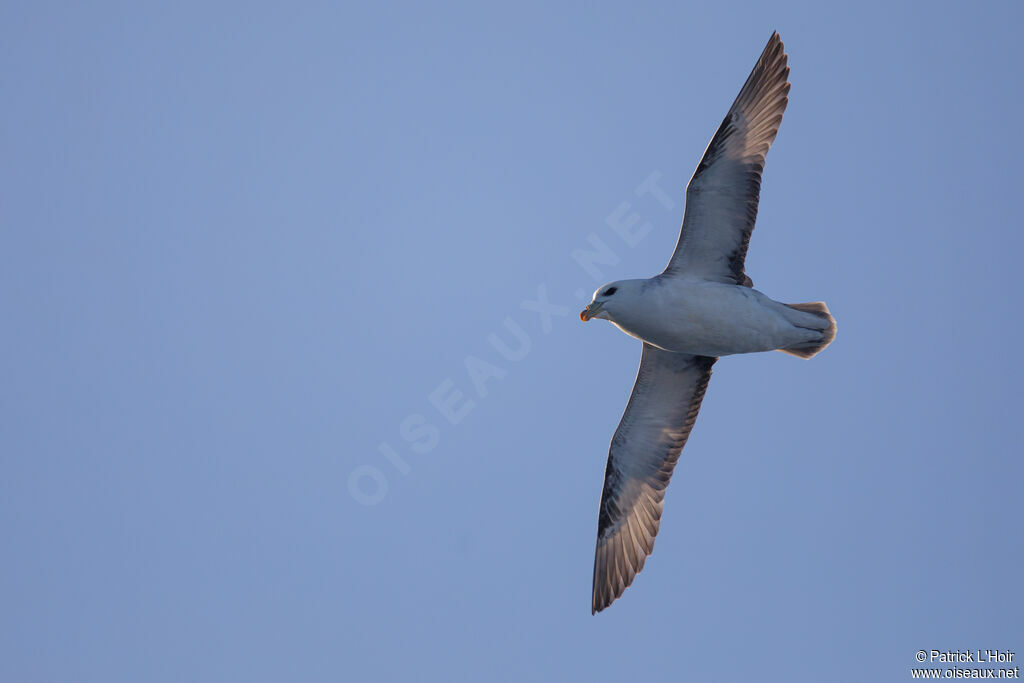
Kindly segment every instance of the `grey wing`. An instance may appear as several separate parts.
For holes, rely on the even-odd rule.
[[[789,90],[787,56],[778,33],[773,33],[761,56],[706,150],[687,187],[685,212],[679,239],[672,257],[664,272],[668,276],[684,275],[733,284],[751,284],[744,272],[745,256],[757,215],[761,178],[767,152],[775,138],[788,102]]]
[[[643,567],[647,556],[652,552],[662,513],[664,495],[674,467],[695,421],[710,377],[715,358],[668,352],[644,343],[641,361],[633,390],[610,447],[599,514],[593,581],[592,613],[603,610],[623,593]]]

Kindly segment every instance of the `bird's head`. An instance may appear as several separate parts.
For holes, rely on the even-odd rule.
[[[585,322],[593,318],[597,318],[615,321],[617,313],[628,309],[629,303],[639,292],[642,280],[623,280],[609,283],[597,289],[594,294],[592,302],[580,313],[580,319]]]

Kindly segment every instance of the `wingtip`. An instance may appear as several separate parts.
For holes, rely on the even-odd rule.
[[[604,597],[599,593],[597,584],[595,578],[595,582],[592,587],[592,591],[591,612],[592,616],[597,614],[606,608],[610,604],[610,600],[606,602]]]

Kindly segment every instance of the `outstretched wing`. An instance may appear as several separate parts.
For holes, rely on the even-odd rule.
[[[669,352],[644,343],[640,366],[631,396],[611,443],[599,513],[593,584],[592,613],[604,609],[623,593],[643,567],[646,556],[651,553],[659,527],[665,491],[678,458],[697,416],[716,358]]]
[[[751,284],[744,272],[744,261],[757,214],[761,179],[767,153],[775,138],[788,102],[789,90],[787,56],[778,33],[773,33],[761,56],[712,140],[687,187],[685,212],[680,235],[673,255],[664,273],[670,276],[696,276],[703,279],[736,284]]]

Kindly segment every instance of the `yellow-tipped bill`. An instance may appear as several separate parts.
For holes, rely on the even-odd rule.
[[[580,319],[585,322],[593,318],[602,307],[602,302],[591,302],[580,314]]]

